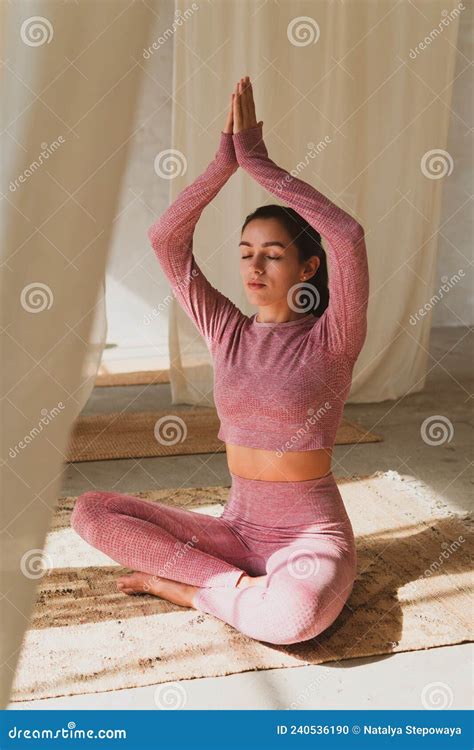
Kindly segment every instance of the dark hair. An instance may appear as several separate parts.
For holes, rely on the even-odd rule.
[[[275,218],[283,224],[298,250],[299,261],[303,262],[315,254],[320,260],[320,264],[315,274],[303,282],[300,292],[296,295],[298,299],[307,297],[310,301],[311,313],[320,318],[328,306],[329,300],[328,275],[326,254],[321,243],[321,235],[299,214],[292,208],[275,204],[262,205],[246,217],[241,230],[242,233],[248,223],[254,219],[260,219]],[[312,292],[311,287],[315,289],[316,293]],[[309,288],[306,293],[304,287]],[[305,307],[304,300],[301,305]]]

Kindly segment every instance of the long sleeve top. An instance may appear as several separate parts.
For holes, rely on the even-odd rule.
[[[213,159],[202,174],[197,177],[191,184],[181,191],[174,201],[148,230],[148,237],[176,298],[210,346],[213,341],[218,341],[227,321],[241,311],[224,295],[211,285],[199,266],[193,253],[193,236],[198,219],[205,208],[239,167],[235,154],[232,134],[221,132],[219,147]]]
[[[230,443],[282,452],[308,450],[333,446],[351,384],[352,370],[366,337],[369,276],[364,231],[362,225],[308,183],[292,175],[269,158],[260,125],[232,134],[221,132],[219,148],[207,168],[182,192],[148,231],[149,240],[178,300],[207,342],[214,363],[214,398],[220,422],[219,438]],[[237,169],[239,165],[267,191],[295,210],[324,237],[329,259],[329,305],[318,319],[312,314],[282,323],[258,322],[256,313],[248,317],[229,299],[211,285],[195,261],[192,242],[195,226],[203,210]]]

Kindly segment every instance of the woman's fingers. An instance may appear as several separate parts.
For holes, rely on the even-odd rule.
[[[247,128],[250,126],[251,118],[251,113],[249,99],[249,81],[248,77],[242,78],[242,107],[244,127]]]
[[[227,115],[226,121],[223,132],[228,133],[233,133],[233,103],[234,95],[235,94],[231,93],[230,98],[230,102],[229,109]]]
[[[248,120],[246,100],[246,80],[243,76],[239,81],[238,85],[239,89],[239,99],[241,119],[241,130],[248,128]]]
[[[257,122],[255,107],[255,103],[253,95],[253,89],[252,84],[249,80],[249,97],[250,113],[251,117],[255,124]]]
[[[242,129],[242,121],[241,98],[240,90],[239,86],[240,82],[238,82],[235,89],[234,96],[234,106],[233,110],[234,124],[234,133],[240,132]]]
[[[256,115],[255,110],[255,105],[253,95],[253,90],[251,82],[248,76],[245,78],[244,89],[244,93],[243,97],[244,101],[243,105],[244,111],[244,117],[245,127],[249,128],[254,127],[257,123]]]
[[[236,83],[234,101],[234,133],[257,125],[257,121],[255,109],[255,103],[253,97],[253,91],[249,76],[244,76]]]

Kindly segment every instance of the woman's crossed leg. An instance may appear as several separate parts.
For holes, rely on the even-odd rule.
[[[276,644],[288,644],[308,640],[325,630],[338,616],[351,592],[355,575],[355,555],[343,550],[328,538],[296,540],[288,545],[270,549],[262,555],[260,548],[249,543],[224,520],[181,508],[172,507],[113,492],[86,492],[78,498],[71,518],[71,525],[81,537],[119,563],[138,571],[138,579],[130,583],[132,593],[141,589],[186,606],[191,606],[218,617],[249,637]],[[176,594],[176,581],[182,582],[182,601]],[[245,586],[239,588],[245,576]]]
[[[245,561],[249,550],[238,534],[233,532],[228,523],[219,518],[178,507],[169,506],[114,492],[93,491],[85,493],[78,497],[71,517],[71,525],[78,534],[89,543],[122,565],[155,577],[177,581],[193,586],[235,587],[246,571],[234,562],[240,560]],[[152,584],[150,579],[148,586],[144,591],[151,590]]]
[[[290,644],[308,640],[315,637],[331,625],[340,613],[352,590],[356,571],[356,560],[355,551],[342,550],[338,543],[327,539],[302,539],[276,550],[268,557],[266,569],[267,574],[263,581],[250,588],[236,589],[200,588],[194,597],[194,603],[198,608],[223,620],[251,638],[277,644]]]

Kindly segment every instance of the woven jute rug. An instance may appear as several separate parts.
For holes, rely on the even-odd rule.
[[[124,386],[135,385],[142,385],[161,384],[170,382],[170,378],[169,369],[163,370],[140,371],[120,372],[107,372],[99,370],[97,377],[96,375],[95,386],[98,387]]]
[[[44,566],[30,627],[25,636],[11,698],[12,702],[167,683],[172,695],[185,701],[185,687],[172,682],[273,668],[294,667],[460,643],[473,640],[470,559],[473,523],[468,514],[456,515],[417,480],[391,471],[337,481],[356,534],[359,563],[358,575],[348,602],[334,623],[314,640],[290,645],[273,645],[250,639],[214,616],[175,605],[151,595],[128,596],[118,592],[115,583],[117,576],[129,571],[83,541],[68,525],[75,497],[61,497],[44,552]],[[196,512],[220,515],[228,495],[228,487],[199,488],[133,493],[138,497],[191,508]]]
[[[94,461],[111,459],[134,458],[205,453],[225,452],[225,443],[218,438],[219,422],[216,409],[212,407],[193,407],[186,410],[146,412],[120,412],[88,416],[79,416],[75,423],[65,458],[69,462]],[[382,441],[381,436],[371,433],[362,426],[344,419],[338,429],[336,436],[336,444],[350,444]]]

